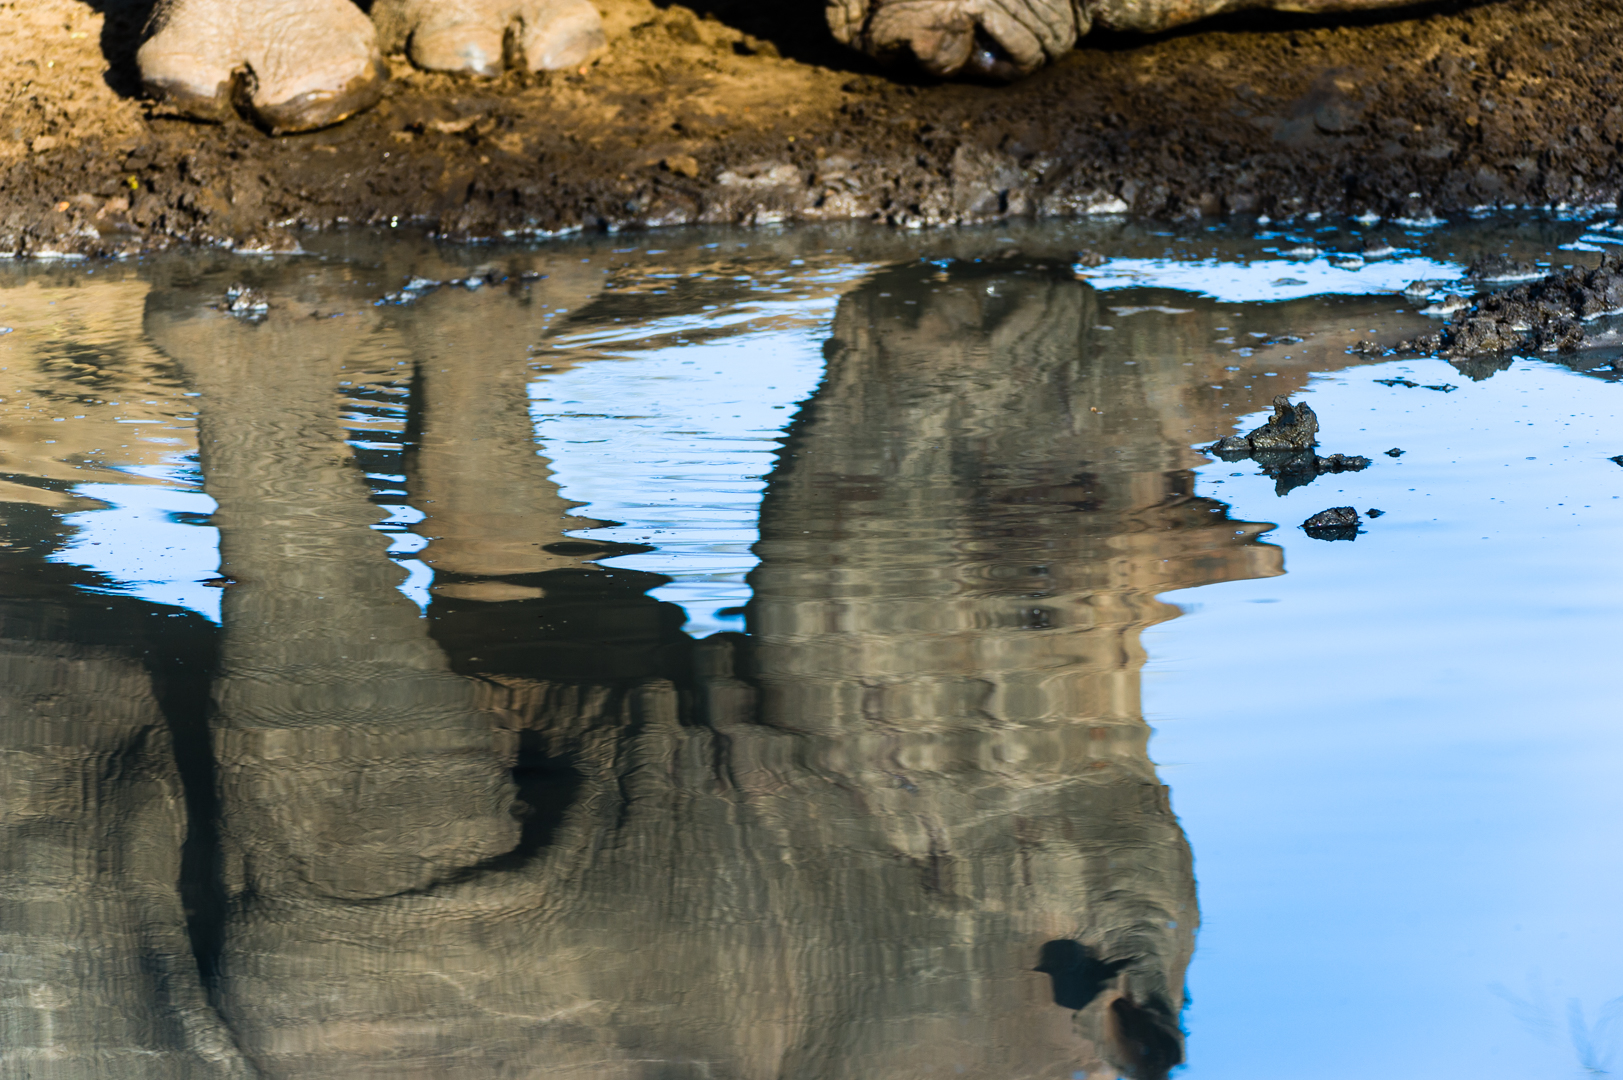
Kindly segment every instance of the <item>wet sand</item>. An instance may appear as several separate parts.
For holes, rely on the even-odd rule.
[[[453,240],[676,224],[867,220],[905,227],[1121,212],[1160,218],[1351,213],[1420,220],[1486,207],[1614,203],[1623,180],[1613,143],[1623,137],[1623,102],[1614,79],[1623,68],[1623,6],[1611,0],[1515,0],[1485,4],[1441,3],[1342,21],[1273,14],[1228,18],[1155,38],[1094,35],[1056,66],[1012,87],[930,83],[880,71],[831,42],[816,0],[797,7],[716,0],[693,9],[638,0],[602,0],[612,51],[582,73],[481,81],[417,72],[396,57],[391,91],[379,108],[329,130],[273,140],[246,123],[197,124],[138,98],[133,59],[141,3],[11,0],[0,5],[0,252],[21,255],[133,253],[184,241],[273,251],[296,249],[302,230],[414,223]]]

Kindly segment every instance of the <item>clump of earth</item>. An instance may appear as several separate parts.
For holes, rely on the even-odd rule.
[[[1598,266],[1564,269],[1502,291],[1484,291],[1463,302],[1442,330],[1398,344],[1399,352],[1422,352],[1453,358],[1492,356],[1512,352],[1574,352],[1580,349],[1617,344],[1620,336],[1616,327],[1597,321],[1623,313],[1623,257],[1604,254]]]
[[[1264,424],[1244,435],[1230,435],[1205,448],[1206,452],[1230,463],[1249,459],[1258,464],[1266,475],[1275,480],[1276,494],[1282,496],[1326,474],[1362,471],[1372,463],[1367,457],[1335,453],[1326,457],[1315,453],[1320,422],[1308,404],[1294,404],[1284,395],[1273,399],[1273,414]]]
[[[150,0],[0,0],[0,254],[124,254],[179,241],[264,251],[295,249],[301,230],[358,225],[418,225],[453,240],[549,234],[563,230],[716,223],[864,220],[911,226],[1125,213],[1164,218],[1345,213],[1421,219],[1480,207],[1604,203],[1623,193],[1620,7],[1614,0],[1516,0],[1479,4],[1452,2],[1340,14],[1237,13],[1155,34],[1094,28],[1072,48],[1043,52],[1043,66],[1006,85],[933,77],[928,63],[888,64],[840,42],[818,2],[600,0],[602,45],[577,66],[536,72],[521,64],[494,75],[424,71],[405,51],[385,54],[376,104],[319,131],[276,137],[237,110],[222,110],[211,123],[144,96],[136,52]],[[1022,74],[995,69],[1010,50],[988,53],[987,79]]]

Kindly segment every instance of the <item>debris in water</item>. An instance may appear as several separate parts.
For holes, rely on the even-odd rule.
[[[1452,392],[1458,388],[1456,385],[1446,384],[1433,384],[1422,386],[1426,389],[1446,393]]]
[[[1286,395],[1273,398],[1274,413],[1265,424],[1249,433],[1245,439],[1252,450],[1274,449],[1304,449],[1316,446],[1319,427],[1316,415],[1308,404],[1293,405]]]
[[[1377,518],[1384,515],[1385,511],[1375,508],[1371,508],[1366,511],[1366,516],[1371,519]]]
[[[404,304],[414,302],[426,293],[438,288],[444,283],[438,280],[414,276],[400,290],[386,294],[383,298],[375,302],[375,304]]]
[[[1405,452],[1403,449],[1395,447],[1385,451],[1385,454],[1390,457],[1395,458],[1401,457]]]
[[[1402,386],[1408,388],[1417,388],[1420,384],[1404,378],[1399,377],[1388,379],[1379,379],[1373,380],[1377,383],[1391,387]]]
[[[1401,352],[1435,353],[1454,358],[1519,351],[1568,352],[1604,343],[1586,334],[1582,324],[1605,316],[1623,312],[1623,256],[1606,254],[1595,268],[1569,268],[1498,293],[1478,293],[1470,310],[1458,312],[1443,329],[1397,345]]]
[[[1454,283],[1448,280],[1424,279],[1411,282],[1401,290],[1402,294],[1413,299],[1424,299]]]
[[[221,310],[234,316],[256,322],[265,318],[270,306],[266,297],[256,289],[240,284],[235,284],[227,288]]]
[[[1319,512],[1303,522],[1301,527],[1312,538],[1331,541],[1355,539],[1360,521],[1358,512],[1352,507],[1335,507]]]
[[[1451,293],[1446,295],[1442,301],[1430,305],[1420,310],[1420,314],[1430,316],[1448,316],[1467,309],[1471,306],[1470,302],[1458,294]]]
[[[1623,467],[1623,454],[1618,454],[1607,459],[1617,464],[1621,467]]]
[[[1514,260],[1502,254],[1494,254],[1480,257],[1471,263],[1466,272],[1466,278],[1473,283],[1510,283],[1536,280],[1545,276],[1545,272],[1530,261]]]

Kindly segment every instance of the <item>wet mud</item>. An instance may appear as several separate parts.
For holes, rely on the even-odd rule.
[[[1607,254],[1596,267],[1569,268],[1543,276],[1536,281],[1497,292],[1480,292],[1470,301],[1462,301],[1447,325],[1438,331],[1399,344],[1399,351],[1429,352],[1452,358],[1491,357],[1513,352],[1573,352],[1616,345],[1623,339],[1607,317],[1623,313],[1623,258]],[[1446,391],[1455,388],[1444,385],[1426,388]]]
[[[1442,3],[1336,20],[1269,13],[1224,18],[1155,37],[1090,35],[1074,53],[1012,87],[933,82],[905,72],[883,71],[832,42],[817,2],[768,5],[702,0],[694,6],[603,0],[610,52],[579,72],[482,80],[420,73],[396,56],[387,94],[376,108],[329,130],[274,139],[244,120],[199,125],[139,99],[133,61],[142,0],[11,0],[0,5],[0,252],[21,255],[132,253],[180,241],[267,251],[293,250],[310,229],[410,223],[454,240],[670,224],[861,220],[912,226],[1127,213],[1157,218],[1354,213],[1422,221],[1478,208],[1615,202],[1623,181],[1615,147],[1623,137],[1622,56],[1616,0],[1515,0],[1488,4]]]

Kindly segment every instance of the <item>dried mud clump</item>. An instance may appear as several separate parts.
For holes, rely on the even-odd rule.
[[[1598,267],[1569,269],[1501,292],[1476,294],[1468,307],[1456,313],[1440,331],[1400,343],[1398,352],[1432,353],[1447,358],[1468,358],[1513,352],[1571,352],[1614,342],[1614,335],[1587,333],[1584,324],[1605,316],[1623,312],[1623,257],[1606,255]]]
[[[1356,538],[1361,518],[1354,507],[1335,507],[1320,512],[1305,520],[1301,526],[1312,538],[1330,541],[1341,540],[1352,540]]]
[[[1281,496],[1326,474],[1361,471],[1372,463],[1367,457],[1336,453],[1324,458],[1315,453],[1319,428],[1317,416],[1307,404],[1293,405],[1285,395],[1273,400],[1274,412],[1266,423],[1245,435],[1231,435],[1203,449],[1227,463],[1250,459],[1260,466],[1264,474],[1275,480],[1276,493]]]
[[[1312,408],[1305,404],[1293,405],[1287,396],[1278,396],[1273,399],[1274,412],[1267,422],[1246,435],[1228,436],[1209,447],[1208,452],[1221,456],[1231,454],[1249,457],[1254,451],[1310,449],[1317,444],[1318,420]]]

